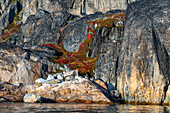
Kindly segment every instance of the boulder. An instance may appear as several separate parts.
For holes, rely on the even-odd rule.
[[[36,102],[37,95],[43,98],[44,98],[57,102],[69,102],[73,103],[74,102],[91,103],[111,103],[112,101],[107,98],[102,92],[100,88],[95,85],[90,81],[86,79],[80,77],[76,80],[72,81],[68,81],[57,84],[44,84],[41,86],[36,88],[36,90],[30,92],[34,93],[33,96],[33,101],[32,100],[30,96],[28,99],[32,101],[30,102],[35,102]],[[107,92],[106,89],[105,91]],[[32,94],[30,95],[32,96]],[[25,97],[27,97],[26,95]]]
[[[46,81],[46,80],[42,78],[39,78],[35,80],[35,83],[41,84],[39,83],[45,83]]]
[[[56,79],[52,78],[54,79],[48,79],[47,77],[47,80],[42,78],[39,78],[35,80],[35,83],[40,84],[56,84],[61,82],[61,80]]]
[[[169,17],[170,11],[169,6],[170,8],[170,1],[166,0],[162,1],[163,0],[143,0],[138,2],[133,3],[128,7],[127,12],[125,25],[124,32],[124,36],[122,40],[120,56],[119,57],[117,76],[117,88],[120,92],[123,98],[126,102],[131,103],[154,104],[162,104],[165,98],[169,84],[170,80],[170,62],[169,58],[170,48],[169,43],[170,45],[170,36],[169,38],[170,28]]]
[[[70,78],[70,80],[74,80],[78,78],[79,74],[78,76],[78,70],[70,70],[72,71],[68,71],[63,74],[63,76],[66,80],[66,78]]]
[[[38,95],[29,93],[25,95],[23,99],[24,102],[27,103],[39,103],[46,102],[48,101],[44,98]]]
[[[40,84],[55,84],[66,81],[73,81],[78,79],[79,75],[78,74],[78,70],[72,70],[68,71],[68,69],[66,72],[58,73],[51,75],[53,74],[49,74],[47,78],[48,79],[39,78],[35,80],[35,83]]]
[[[57,79],[61,81],[65,80],[64,79],[63,75],[61,74],[63,73],[58,73],[57,75]]]

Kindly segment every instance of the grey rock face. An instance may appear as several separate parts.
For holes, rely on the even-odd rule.
[[[8,7],[9,3],[10,5],[11,0],[1,0],[0,3],[0,15],[2,15]]]
[[[41,56],[39,56],[35,53],[33,53],[29,51],[24,50],[18,47],[13,47],[9,45],[0,45],[0,81],[5,81],[7,82],[14,83],[18,81],[21,81],[26,83],[33,84],[36,79],[39,78],[47,78],[47,73],[50,72],[54,72],[54,70],[58,67],[59,69],[59,65],[53,63],[47,60]],[[32,60],[33,57],[38,59],[36,61]]]
[[[168,59],[169,57],[168,52],[169,54],[170,45],[169,47],[170,41],[169,33],[170,31],[170,24],[169,19],[170,15],[170,1],[168,0],[161,1],[161,0],[145,0],[133,3],[129,6],[127,10],[126,21],[125,25],[124,34],[118,66],[117,81],[117,87],[122,95],[123,99],[128,102],[145,103],[152,103],[159,104],[163,103],[169,85],[170,77],[170,63]]]
[[[93,43],[91,54],[91,57],[94,57],[103,52],[105,53],[101,54],[97,62],[97,68],[95,70],[95,78],[100,78],[106,82],[107,82],[111,83],[115,85],[116,83],[116,69],[119,52],[120,48],[121,40],[123,36],[123,28],[104,28],[100,31],[97,31],[96,34],[96,38],[94,38]]]
[[[35,14],[39,9],[45,10],[51,13],[54,11],[66,11],[71,8],[74,2],[74,0],[23,0],[23,5],[24,9],[23,12],[24,12],[23,17],[23,22],[25,22],[28,16],[31,15]]]
[[[58,43],[59,37],[60,36],[56,34],[59,32],[59,28],[60,28],[66,24],[67,20],[68,20],[71,18],[71,14],[70,14],[66,12],[58,12],[58,11],[50,13],[49,12],[42,10],[40,10],[34,15],[29,16],[29,17],[26,22],[22,25],[21,29],[18,34],[17,34],[9,39],[8,43],[20,46],[29,47],[40,45],[47,43]]]
[[[73,20],[69,20],[75,16],[65,12],[60,12],[56,11],[56,12],[49,13],[43,10],[39,10],[36,14],[31,16],[27,19],[26,23],[22,25],[20,32],[16,35],[10,38],[8,42],[9,44],[13,44],[18,46],[22,46],[25,48],[33,49],[42,44],[47,43],[57,43],[62,41],[64,45],[64,48],[68,51],[76,51],[78,50],[80,45],[87,37],[87,32],[88,26],[85,22],[100,19],[98,18],[103,19],[104,18],[103,13],[99,12],[98,12],[94,14],[88,15],[82,18],[76,18]],[[98,63],[97,62],[98,67],[95,71],[96,75],[95,74],[95,78],[101,78],[106,81],[109,82],[113,83],[115,85],[116,80],[115,75],[116,63],[119,50],[120,46],[121,39],[123,35],[123,28],[105,28],[104,26],[104,28],[100,30],[98,29],[95,36],[92,47],[92,50],[86,55],[89,57],[95,57],[99,54],[103,52],[104,52],[100,57]],[[50,57],[50,55],[55,54],[55,50],[48,50],[42,51],[43,50],[41,47],[41,52],[40,50],[38,54],[38,55],[43,56]],[[111,11],[106,13],[109,13],[113,14],[119,12],[120,12],[120,10],[116,10],[118,11]],[[57,37],[54,35],[58,33]],[[51,34],[50,36],[47,34]]]
[[[65,29],[62,32],[61,37],[63,37],[63,41],[64,47],[67,51],[78,51],[80,45],[86,38],[88,25],[84,22],[94,20],[100,17],[102,18],[103,13],[96,13],[94,14],[88,15],[82,18],[78,19],[78,20],[71,23],[67,25]]]
[[[94,71],[95,73],[94,77],[96,78],[100,78],[106,82],[109,82],[115,85],[116,83],[116,72],[117,58],[119,54],[119,52],[121,40],[123,36],[123,28],[108,28],[104,27],[104,28],[96,31],[96,33],[95,37],[93,41],[92,50],[86,55],[89,57],[95,57],[99,54],[103,52],[103,54],[101,54],[97,63],[97,67],[98,66]],[[63,41],[64,47],[67,51],[78,51],[80,44],[86,39],[87,35],[87,31],[88,25],[84,23],[87,21],[90,21],[101,18],[102,20],[103,16],[103,13],[99,13],[101,12],[93,14],[84,17],[78,20],[73,23],[68,24],[66,28],[64,29],[62,33],[62,37],[64,37]],[[118,11],[110,11],[106,13],[109,13],[114,14],[118,12],[120,12],[120,10],[116,10]]]
[[[51,12],[56,11],[66,11],[70,13],[75,15],[88,14],[92,14],[99,11],[103,12],[107,12],[109,10],[121,9],[124,10],[127,8],[127,0],[22,0],[23,4],[24,11],[23,16],[23,22],[25,22],[28,16],[36,13],[38,9],[42,9],[47,11],[51,13]],[[137,0],[132,0],[135,1]],[[130,1],[129,3],[131,3]]]
[[[22,9],[22,4],[18,1],[17,1],[13,3],[7,8],[8,9],[4,11],[4,12],[0,17],[0,25],[1,31],[3,29],[13,22],[14,18]]]

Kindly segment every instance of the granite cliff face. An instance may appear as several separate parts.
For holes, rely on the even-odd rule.
[[[93,14],[93,13],[101,11],[102,12],[106,12],[109,10],[113,10],[117,9],[126,10],[128,4],[138,0],[97,0],[99,1],[91,0],[44,0],[46,1],[42,0],[3,0],[1,1],[0,2],[0,15],[4,13],[12,3],[17,2],[20,4],[22,4],[22,20],[24,23],[29,16],[29,15],[33,15],[40,9],[45,10],[51,13],[51,12],[56,11],[66,11],[72,14],[76,15]]]
[[[90,76],[94,79],[100,79],[104,80],[109,94],[115,97],[116,94],[128,103],[143,104],[165,104],[169,105],[170,99],[169,89],[170,77],[169,61],[170,51],[170,25],[169,21],[170,15],[170,2],[166,0],[111,0],[56,0],[7,0],[5,1],[0,1],[0,42],[5,44],[0,44],[0,74],[0,82],[4,81],[12,83],[19,81],[31,84],[35,84],[35,79],[40,78],[48,79],[51,75],[58,73],[62,71],[63,74],[71,69],[76,70],[85,69],[83,74],[79,72],[80,75],[88,77]],[[41,96],[48,97],[55,99],[58,94],[51,91],[52,86],[56,83],[64,82],[62,80],[54,80],[51,84],[51,81],[47,86],[51,86],[49,90],[52,94],[50,96],[44,91],[38,92]],[[73,96],[75,100],[85,98],[80,96],[80,98]],[[86,95],[94,94],[89,91]],[[68,98],[65,94],[63,97]],[[42,86],[42,87],[46,88],[46,85]],[[73,95],[77,92],[73,91]],[[63,86],[63,89],[68,88]],[[126,20],[125,17],[125,11],[126,13]],[[10,85],[12,89],[14,87]],[[89,63],[91,67],[89,68]]]
[[[0,80],[1,82],[6,81],[6,82],[15,83],[19,81],[26,82],[24,83],[34,84],[36,79],[41,77],[43,78],[47,78],[47,73],[50,72],[55,72],[55,69],[59,68],[59,64],[55,64],[46,59],[47,58],[45,54],[37,52],[33,52],[29,50],[25,50],[20,47],[8,45],[0,44],[0,72],[1,72],[0,76]]]
[[[106,14],[102,13],[97,13],[85,16],[86,17],[80,18],[78,17],[73,15],[66,12],[57,11],[50,13],[46,11],[42,10],[38,10],[36,14],[29,17],[28,18],[26,22],[21,26],[21,30],[15,35],[10,38],[7,43],[19,46],[21,46],[27,49],[45,51],[42,49],[48,49],[41,46],[42,44],[55,43],[63,42],[64,47],[67,51],[72,52],[78,51],[79,50],[79,46],[83,43],[83,41],[87,39],[88,31],[89,27],[94,29],[95,26],[91,24],[87,24],[87,22],[92,23],[96,22],[96,25],[98,20],[104,20],[102,26],[98,23],[101,28],[95,28],[96,29],[96,33],[94,35],[93,45],[90,45],[92,49],[88,52],[86,56],[89,57],[95,58],[98,54],[102,53],[102,56],[101,54],[97,63],[97,67],[94,71],[95,75],[94,74],[94,78],[100,78],[115,85],[116,83],[116,69],[116,65],[121,41],[123,34],[123,24],[119,29],[119,25],[118,27],[116,27],[118,22],[122,22],[122,25],[124,21],[115,21],[115,23],[111,22],[108,24],[112,25],[110,27],[104,26],[110,21],[115,19],[111,19],[105,15],[119,15],[120,12],[122,12],[121,10],[109,11]],[[56,52],[53,50],[47,50],[48,54],[51,51]]]
[[[169,49],[170,39],[169,35],[170,29],[169,17],[170,11],[169,7],[170,5],[170,1],[168,0],[163,1],[159,0],[155,1],[149,1],[145,0],[140,2],[136,2],[130,5],[127,10],[126,21],[125,25],[124,34],[120,55],[118,64],[117,81],[117,87],[120,92],[122,96],[127,102],[146,103],[153,103],[158,104],[162,103],[166,97],[166,92],[167,92],[170,80]]]
[[[58,11],[66,11],[70,13],[75,15],[88,14],[92,14],[99,11],[103,12],[107,12],[109,10],[120,9],[125,10],[127,7],[126,1],[124,0],[101,0],[97,1],[93,0],[45,0],[47,1],[39,0],[23,0],[23,7],[25,7],[24,10],[23,21],[25,21],[27,17],[31,14],[35,14],[38,9],[42,9],[47,11],[51,13],[52,12],[57,10]]]

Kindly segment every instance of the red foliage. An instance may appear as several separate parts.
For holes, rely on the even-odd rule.
[[[96,67],[96,61],[97,61],[100,54],[98,55],[94,58],[88,58],[87,59],[86,54],[90,49],[91,43],[92,45],[93,38],[96,32],[96,28],[94,29],[93,30],[90,26],[89,28],[88,26],[87,33],[88,31],[87,38],[84,42],[80,44],[78,51],[74,52],[69,52],[64,49],[63,43],[57,44],[42,44],[45,46],[53,48],[59,51],[59,52],[63,52],[63,55],[61,56],[57,56],[56,58],[52,58],[52,62],[53,61],[60,64],[60,65],[67,64],[68,64],[70,69],[74,70],[76,69],[82,74],[86,74],[88,71],[91,75],[91,76],[93,75],[93,71]],[[96,25],[94,24],[97,24],[97,27],[100,28],[104,27],[105,26],[109,26],[113,27],[112,26],[108,24],[112,24],[117,18],[121,18],[120,19],[123,17],[124,18],[125,13],[121,13],[118,15],[110,15],[114,17],[114,19],[102,20],[100,19],[96,21],[92,21],[86,22],[89,26],[89,24],[96,27]],[[62,33],[62,29],[60,32]],[[63,30],[65,28],[64,26]]]
[[[21,26],[21,24],[15,24],[13,23],[9,25],[9,26],[2,30],[2,31],[6,31],[0,36],[1,37],[0,42],[2,43],[6,43],[11,36],[15,34],[20,30]]]
[[[65,64],[69,64],[69,68],[73,70],[77,69],[81,74],[86,74],[88,71],[92,76],[93,74],[93,70],[96,66],[96,64],[97,58],[88,58],[87,59],[86,54],[89,49],[88,47],[91,42],[92,44],[93,34],[92,32],[91,34],[92,29],[88,29],[90,30],[88,35],[87,36],[87,40],[86,40],[82,43],[80,44],[79,49],[78,51],[74,52],[69,52],[64,49],[63,43],[57,44],[42,44],[45,46],[50,47],[56,49],[60,52],[63,52],[63,55],[58,58],[59,57],[53,58],[52,57],[52,61],[53,61],[60,64],[61,65]]]
[[[0,36],[2,37],[12,35],[12,33],[5,32],[7,33],[4,33]]]

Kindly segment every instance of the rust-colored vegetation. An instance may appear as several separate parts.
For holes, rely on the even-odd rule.
[[[53,48],[57,50],[59,51],[57,52],[61,52],[64,53],[60,56],[56,56],[55,58],[51,58],[52,61],[57,63],[61,65],[62,66],[67,64],[69,68],[73,70],[77,69],[78,71],[81,75],[85,75],[86,73],[90,73],[91,77],[93,75],[93,71],[96,67],[96,62],[99,56],[99,54],[97,57],[93,58],[88,58],[87,59],[86,54],[88,50],[89,52],[90,46],[92,43],[93,35],[89,34],[88,35],[87,41],[86,39],[82,44],[81,42],[81,44],[78,51],[74,52],[69,52],[64,49],[63,43],[57,44],[42,44],[45,46]]]
[[[123,25],[119,26],[114,26],[115,22],[120,21],[124,22],[125,13],[121,13],[117,15],[106,15],[107,19],[103,19],[105,20],[100,19],[93,21],[88,21],[85,23],[89,26],[87,30],[88,34],[87,35],[87,39],[79,46],[79,50],[75,52],[69,52],[64,49],[63,43],[57,44],[42,44],[45,46],[50,47],[57,50],[63,54],[60,56],[56,56],[55,58],[51,58],[52,61],[57,63],[61,65],[61,66],[66,65],[68,65],[69,68],[73,70],[77,69],[78,71],[81,75],[86,75],[84,74],[88,73],[92,76],[94,75],[93,70],[97,67],[96,65],[96,61],[97,61],[100,54],[98,55],[94,58],[86,57],[87,52],[91,50],[91,46],[97,29],[101,29],[104,27],[110,28],[113,27],[121,28],[124,27]],[[61,34],[63,33],[61,32],[60,32]]]
[[[9,26],[2,30],[4,31],[2,35],[0,37],[0,42],[2,43],[6,43],[10,37],[17,33],[20,29],[21,28],[21,24],[15,24],[13,23],[9,25]]]

